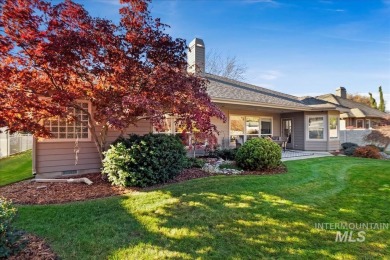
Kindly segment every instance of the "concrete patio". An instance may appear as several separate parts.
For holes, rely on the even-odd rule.
[[[331,156],[333,156],[332,154],[328,152],[308,151],[291,150],[287,150],[282,152],[282,161],[300,160],[304,159],[315,158]]]

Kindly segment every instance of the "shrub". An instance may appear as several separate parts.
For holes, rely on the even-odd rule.
[[[384,147],[380,147],[376,145],[371,144],[366,146],[372,147],[377,149],[381,152],[384,152]]]
[[[24,245],[23,241],[21,241],[21,232],[16,231],[13,227],[12,224],[16,216],[17,209],[11,205],[13,204],[8,200],[4,198],[0,197],[0,259],[8,257],[20,251]]]
[[[187,168],[202,168],[204,165],[206,163],[202,160],[197,158],[188,158],[187,157],[186,162],[184,167]]]
[[[281,161],[281,149],[279,145],[275,143],[270,140],[261,138],[253,138],[244,143],[238,150],[236,156],[236,162],[238,166],[246,170],[256,170],[269,169],[274,168],[280,165]]]
[[[344,154],[348,156],[352,156],[354,153],[354,152],[358,146],[352,146],[344,150]]]
[[[365,147],[360,147],[356,148],[353,154],[353,156],[358,157],[366,158],[379,159],[381,158],[379,151],[379,149],[375,147],[369,146],[363,146]]]
[[[135,186],[144,187],[165,182],[173,178],[181,172],[187,162],[186,153],[184,146],[178,137],[170,135],[158,134],[148,134],[143,136],[131,135],[126,139],[122,138],[117,140],[105,154],[102,173],[107,175],[110,182],[115,185],[126,186]]]
[[[215,150],[215,153],[218,158],[221,158],[225,160],[229,160],[231,161],[235,160],[235,157],[238,149],[236,148],[232,149],[219,149]]]
[[[348,150],[346,149],[353,147],[357,147],[359,146],[355,143],[347,142],[343,143],[341,145],[344,150]]]

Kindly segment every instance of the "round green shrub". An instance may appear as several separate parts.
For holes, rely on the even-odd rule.
[[[359,146],[355,143],[350,142],[346,142],[341,144],[342,148],[342,149],[347,150],[348,148],[355,147],[355,148]]]
[[[238,149],[236,148],[232,149],[217,149],[216,152],[217,156],[225,160],[235,160],[235,157]]]
[[[163,183],[175,177],[182,171],[185,166],[187,161],[185,148],[179,138],[172,135],[156,134],[148,134],[143,136],[131,135],[126,139],[122,138],[116,141],[105,153],[105,157],[103,161],[103,168],[102,173],[107,175],[109,180],[113,185],[146,187],[156,184]]]
[[[270,169],[278,167],[281,163],[281,149],[279,145],[275,143],[270,140],[261,138],[253,138],[244,143],[238,150],[236,154],[236,161],[237,165],[245,170],[257,170]]]
[[[348,147],[348,148],[344,150],[344,154],[348,156],[352,156],[357,148],[359,147],[357,146],[352,146]]]
[[[4,198],[0,197],[0,259],[6,258],[17,253],[22,249],[26,242],[21,240],[21,232],[15,230],[13,226],[13,222],[15,219],[17,213],[17,209],[12,205],[11,201]]]

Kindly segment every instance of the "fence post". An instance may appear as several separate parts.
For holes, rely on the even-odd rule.
[[[10,154],[10,144],[9,135],[9,131],[6,132],[7,147],[7,151],[6,156],[8,157]]]

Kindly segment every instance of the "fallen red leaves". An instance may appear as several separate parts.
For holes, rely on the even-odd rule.
[[[8,257],[9,260],[27,259],[34,260],[54,260],[59,258],[56,255],[46,243],[45,240],[42,239],[34,235],[28,234],[24,234],[26,235],[23,235],[22,239],[28,241],[28,242],[21,252],[15,255]]]
[[[83,183],[39,183],[29,180],[17,183],[0,188],[0,192],[1,196],[11,199],[15,204],[52,204],[86,200],[124,194],[136,190],[134,187],[130,189],[113,186],[102,179],[99,173],[83,175],[92,181],[93,185],[87,185]]]
[[[39,183],[29,180],[5,186],[6,187],[0,187],[0,192],[1,196],[10,199],[17,204],[56,204],[77,201],[81,201],[118,195],[119,195],[142,190],[134,187],[126,188],[114,186],[101,178],[101,174],[96,173],[81,176],[89,178],[94,183],[91,185],[87,185],[83,183]],[[168,181],[168,183],[176,183],[198,178],[213,176],[214,175],[197,168],[193,168],[191,169],[186,169],[172,180]],[[283,166],[282,166],[273,170],[263,171],[247,171],[242,173],[241,175],[265,175],[285,173],[287,169]],[[162,186],[163,185],[157,185],[147,188],[147,190]]]

